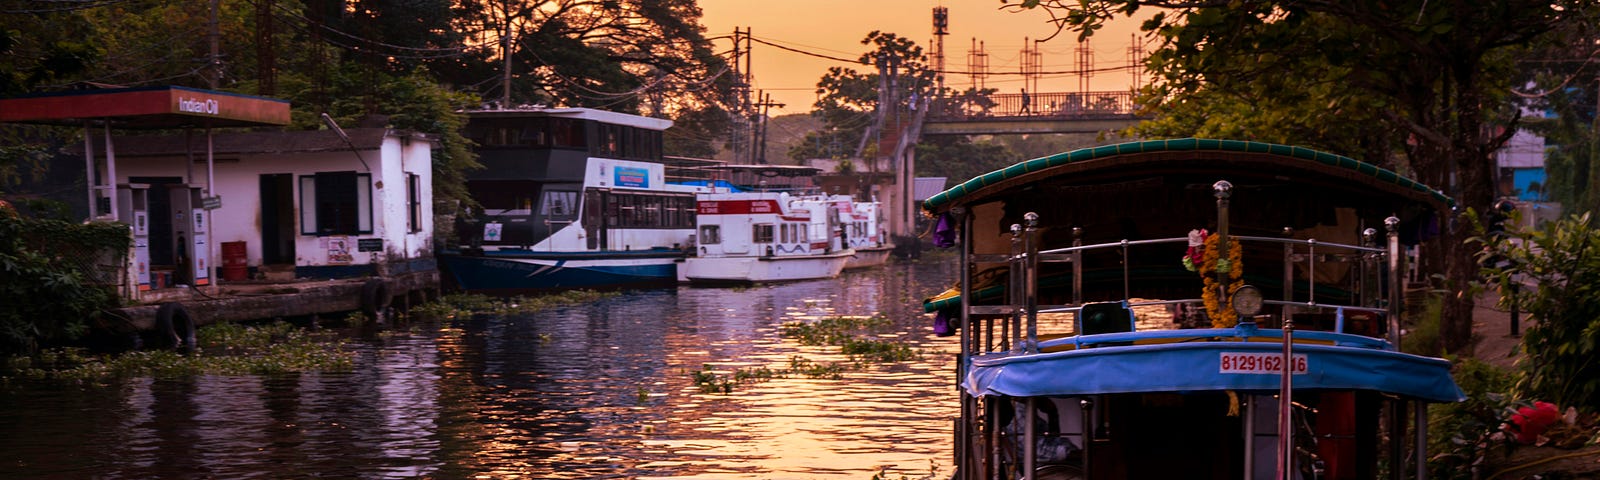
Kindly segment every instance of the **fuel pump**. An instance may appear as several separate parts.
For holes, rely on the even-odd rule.
[[[205,229],[209,214],[202,207],[200,189],[190,187],[185,184],[169,185],[171,208],[174,216],[172,224],[173,252],[177,270],[174,282],[180,284],[186,283],[195,286],[209,285],[208,267],[210,258]]]
[[[118,204],[123,207],[118,210],[119,220],[131,226],[133,244],[132,267],[135,275],[136,289],[141,292],[151,290],[148,202],[148,184],[123,184],[118,187]]]

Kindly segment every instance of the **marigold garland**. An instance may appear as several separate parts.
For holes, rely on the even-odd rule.
[[[1198,271],[1203,279],[1203,288],[1202,299],[1213,328],[1229,328],[1237,323],[1237,313],[1233,310],[1230,299],[1223,297],[1223,292],[1218,292],[1218,272],[1226,275],[1229,282],[1226,292],[1231,292],[1243,285],[1242,276],[1242,249],[1239,241],[1229,241],[1227,258],[1221,258],[1220,247],[1221,235],[1208,235],[1205,239],[1205,246]]]

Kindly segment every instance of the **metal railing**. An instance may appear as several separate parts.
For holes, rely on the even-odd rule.
[[[1127,91],[1111,91],[1107,92],[1057,92],[975,95],[936,99],[929,111],[927,121],[936,122],[1007,119],[1095,119],[1132,117],[1136,112],[1134,93]]]

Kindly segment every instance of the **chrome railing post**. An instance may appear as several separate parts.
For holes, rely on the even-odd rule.
[[[1217,204],[1217,234],[1220,238],[1217,244],[1220,251],[1217,252],[1218,258],[1225,259],[1229,258],[1230,245],[1229,240],[1229,206],[1232,188],[1232,184],[1225,180],[1219,180],[1213,184],[1213,191]],[[1215,275],[1217,275],[1217,296],[1223,308],[1231,308],[1231,300],[1229,296],[1228,287],[1230,283],[1228,279],[1229,272],[1225,272],[1219,268]],[[1229,271],[1238,266],[1230,265]]]
[[[1037,325],[1039,262],[1039,215],[1034,212],[1029,212],[1024,215],[1025,226],[1025,248],[1024,279],[1023,283],[1027,328],[1025,343],[1025,353],[1038,353]]]

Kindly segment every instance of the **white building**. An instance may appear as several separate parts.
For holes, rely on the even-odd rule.
[[[202,195],[206,180],[206,138],[202,135],[115,137],[116,182],[128,209],[148,215],[148,269],[154,278],[140,280],[140,290],[160,288],[174,282],[207,285],[212,274],[228,279],[257,272],[264,277],[339,278],[433,270],[432,138],[424,134],[380,128],[347,129],[348,141],[333,131],[308,131],[214,134],[212,144],[215,186],[209,199]],[[182,267],[185,253],[209,251],[213,262],[194,262],[192,277]],[[211,215],[208,238],[204,215]]]

